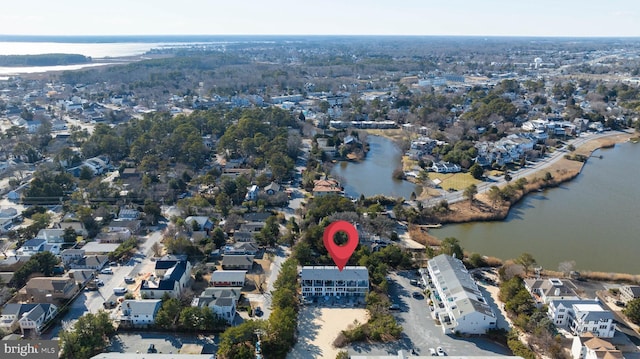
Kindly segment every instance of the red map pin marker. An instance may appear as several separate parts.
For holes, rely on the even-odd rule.
[[[326,248],[340,271],[342,271],[359,243],[358,233],[355,227],[347,221],[335,221],[326,227],[323,236],[323,241]],[[337,232],[345,232],[347,236],[347,242],[343,245],[335,244],[334,237]]]

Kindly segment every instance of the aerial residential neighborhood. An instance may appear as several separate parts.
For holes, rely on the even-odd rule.
[[[8,340],[56,340],[64,358],[237,358],[418,358],[432,356],[499,358],[635,358],[639,356],[640,290],[638,275],[584,270],[602,258],[577,266],[570,251],[557,270],[524,248],[516,258],[500,258],[465,248],[458,237],[437,238],[431,231],[449,223],[502,220],[522,199],[571,182],[595,156],[594,149],[638,142],[640,47],[632,40],[531,41],[494,38],[490,49],[472,39],[385,38],[233,40],[183,43],[148,50],[145,58],[131,57],[93,68],[37,74],[19,73],[0,78],[0,301],[0,334]],[[359,243],[342,269],[323,240],[324,229],[334,221],[345,221],[356,230]],[[330,239],[339,247],[344,233]]]

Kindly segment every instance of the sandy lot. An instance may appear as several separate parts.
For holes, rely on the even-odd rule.
[[[303,307],[299,313],[298,324],[299,335],[297,343],[287,357],[289,359],[316,358],[335,358],[340,350],[338,348],[334,348],[332,344],[340,331],[345,329],[356,320],[364,324],[368,319],[368,314],[364,308],[321,308],[320,307]]]

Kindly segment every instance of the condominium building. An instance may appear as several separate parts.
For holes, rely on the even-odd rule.
[[[347,266],[341,271],[335,266],[303,266],[301,273],[301,279],[302,295],[306,297],[313,296],[365,296],[369,290],[369,277],[366,267],[360,266]]]
[[[443,333],[483,334],[488,330],[496,327],[497,323],[496,316],[468,271],[460,259],[443,254],[428,260],[428,271],[435,289],[431,296],[435,304],[435,315],[442,324]]]

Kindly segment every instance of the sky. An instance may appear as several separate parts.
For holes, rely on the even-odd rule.
[[[636,0],[416,0],[328,0],[314,1],[292,0],[234,0],[228,1],[212,0],[6,0],[0,4],[0,34],[7,35],[269,35],[460,35],[487,36],[565,36],[640,37],[640,1]]]

